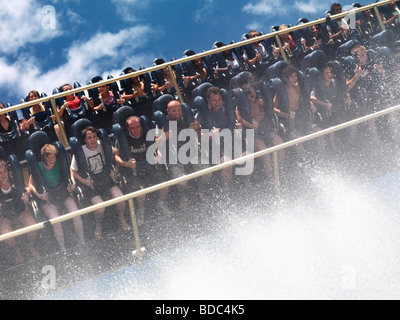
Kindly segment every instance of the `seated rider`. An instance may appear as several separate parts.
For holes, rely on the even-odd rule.
[[[42,104],[36,104],[32,106],[31,106],[29,110],[30,110],[31,118],[27,120],[26,118],[22,119],[20,127],[22,132],[28,131],[32,132],[36,130],[34,126],[36,121],[40,122],[45,120],[47,117],[47,112],[45,108]],[[40,98],[40,95],[38,91],[34,90],[33,90],[29,92],[27,101],[31,101],[36,100]]]
[[[126,101],[131,100],[132,100],[139,97],[146,96],[145,84],[144,82],[139,80],[139,76],[134,76],[130,78],[131,85],[133,90],[133,94],[128,94],[124,92],[122,96],[122,99]],[[136,70],[132,68],[127,69],[127,73],[132,73],[136,72]]]
[[[0,133],[5,134],[10,134],[13,130],[13,126],[12,122],[10,118],[6,113],[2,113],[1,115],[0,113]],[[5,105],[1,102],[0,103],[0,110],[1,110],[5,109]]]
[[[100,111],[102,110],[106,112],[112,111],[112,109],[116,107],[117,104],[123,105],[126,101],[123,99],[116,99],[114,96],[113,92],[110,90],[108,85],[102,85],[98,87],[99,95],[99,100],[91,99],[90,99],[85,96],[82,97],[83,100],[88,103],[89,108],[93,111],[91,112]]]
[[[351,50],[351,54],[354,58],[357,64],[354,71],[346,73],[346,86],[351,99],[358,105],[359,116],[364,116],[372,113],[380,107],[377,103],[378,99],[381,95],[379,92],[379,84],[381,84],[385,71],[382,64],[377,64],[369,58],[368,53],[365,47],[361,45],[357,45]],[[380,138],[377,129],[376,123],[374,119],[368,121],[368,126],[373,139],[375,143],[380,143]]]
[[[244,128],[253,129],[255,132],[254,143],[255,151],[261,151],[266,149],[271,146],[281,144],[282,140],[273,128],[272,121],[268,116],[264,100],[261,96],[257,94],[256,88],[252,83],[247,83],[242,86],[242,89],[246,95],[249,102],[251,117],[251,122],[245,119],[237,106],[236,110],[238,121],[242,124]],[[262,157],[263,164],[270,178],[273,178],[273,171],[270,153]],[[282,162],[284,158],[284,153],[279,153]]]
[[[274,98],[274,112],[278,115],[280,123],[283,123],[287,131],[284,140],[292,140],[320,130],[320,128],[311,121],[310,112],[316,112],[317,110],[310,100],[310,94],[306,92],[303,86],[299,82],[299,71],[296,67],[289,65],[282,71],[282,79],[284,83],[285,89],[284,93],[287,97],[288,104],[286,106],[284,102],[280,100],[280,97],[277,93]],[[318,141],[318,147],[322,150],[325,146],[325,142],[323,138]],[[298,144],[297,147],[297,151],[302,154],[304,154],[304,148],[302,144]]]
[[[342,98],[344,94],[340,89],[334,77],[331,67],[327,66],[323,69],[322,78],[322,83],[311,92],[311,101],[322,116],[322,123],[319,125],[324,129],[342,123],[345,117],[345,100]],[[333,133],[329,135],[333,149],[336,148],[335,138],[335,134]]]
[[[45,189],[45,192],[40,193],[31,174],[29,189],[41,202],[40,206],[45,214],[49,219],[53,219],[59,216],[61,208],[65,208],[69,213],[77,211],[78,207],[74,199],[71,195],[75,185],[67,186],[67,184],[62,178],[59,163],[57,159],[58,150],[54,145],[46,144],[41,148],[41,162],[39,162],[39,168],[42,175]],[[61,250],[65,250],[65,243],[64,232],[61,223],[53,224],[54,233]],[[85,241],[82,221],[81,216],[73,218],[74,227],[79,239],[79,244],[84,244]]]
[[[161,73],[164,79],[164,84],[158,83],[156,79],[153,79],[151,86],[152,91],[157,94],[173,92],[174,90],[174,80],[177,82],[178,76],[177,71],[173,71],[173,73],[174,79],[171,77],[168,67],[164,67],[166,68],[161,69]]]
[[[115,152],[115,161],[118,166],[132,169],[133,178],[130,182],[130,191],[132,192],[140,190],[150,186],[158,184],[166,181],[169,179],[166,171],[166,167],[161,165],[152,165],[147,162],[147,154],[148,144],[144,129],[141,124],[139,116],[131,116],[126,119],[127,138],[130,154],[130,158],[128,161],[124,161],[121,157],[118,141],[116,141]],[[164,214],[170,214],[167,203],[165,202],[168,195],[169,188],[167,187],[160,190],[158,200],[158,207],[162,210]],[[138,206],[137,216],[140,224],[143,222],[144,218],[146,195],[137,198]]]
[[[26,204],[29,199],[29,189],[25,187],[25,192],[21,195],[18,190],[16,190],[15,185],[10,176],[7,162],[3,160],[0,160],[0,233],[5,234],[10,232],[14,229],[21,223],[25,227],[27,227],[35,224],[36,222],[33,216],[26,208]],[[37,234],[37,231],[27,233],[29,248],[32,255],[35,259],[39,258],[40,256],[34,245]],[[19,247],[15,238],[11,238],[5,241],[5,243],[15,250],[16,258],[16,262],[19,263],[23,262],[23,257]]]
[[[109,197],[116,198],[122,196],[123,194],[119,187],[114,183],[114,172],[106,172],[105,163],[106,158],[104,152],[103,147],[97,136],[97,129],[92,126],[88,126],[82,131],[82,136],[85,143],[82,147],[85,157],[90,177],[84,178],[79,173],[79,165],[74,154],[71,163],[72,176],[83,185],[83,192],[93,205],[103,202],[103,199]],[[95,232],[95,238],[99,239],[102,235],[102,222],[105,210],[103,207],[95,212],[96,227]],[[125,207],[125,203],[123,202],[116,205],[123,230],[130,230],[130,226],[126,221],[124,215]]]
[[[231,131],[230,134],[233,135],[234,129],[238,129],[239,130],[243,128],[242,124],[231,119],[228,113],[228,108],[224,102],[220,88],[216,87],[210,87],[207,91],[206,96],[208,105],[207,111],[210,121],[208,129],[207,124],[201,112],[198,114],[197,119],[201,126],[205,129],[213,130],[209,136],[210,140],[215,137],[219,138],[220,145],[219,156],[219,163],[223,163],[232,160],[234,147],[232,138],[232,145],[228,150],[233,151],[229,153],[225,153],[225,143],[224,136],[219,134],[221,131],[227,129]],[[222,170],[221,175],[222,182],[225,190],[229,191],[232,175],[233,167],[229,167]],[[210,147],[210,158],[213,158],[212,151],[214,150]],[[242,155],[248,154],[247,152],[243,152]],[[242,151],[243,149],[243,142],[242,144]]]
[[[200,58],[201,59],[196,59],[193,61],[192,62],[194,66],[196,74],[192,76],[183,76],[182,78],[185,84],[188,84],[197,80],[197,81],[201,82],[206,80],[207,78],[207,70],[204,65],[202,59]]]
[[[67,118],[65,114],[65,112],[69,113],[71,109],[72,110],[77,110],[80,106],[81,100],[78,95],[70,94],[72,95],[69,95],[64,97],[65,101],[64,103],[58,110],[59,115],[62,120],[63,118],[64,124],[70,125],[72,123],[67,123]],[[55,132],[59,141],[66,147],[65,143],[64,143],[60,128],[59,128],[58,124],[55,124],[54,127]],[[63,92],[69,91],[73,89],[71,85],[69,84],[65,84],[61,86],[60,91]],[[53,121],[55,120],[53,116]]]
[[[176,138],[183,129],[190,129],[195,130],[199,135],[200,129],[200,125],[197,120],[191,123],[186,124],[184,119],[182,106],[180,102],[176,100],[171,100],[167,106],[167,112],[168,114],[167,119],[170,124],[170,130],[155,140],[160,145],[165,145],[166,154],[160,153],[160,156],[165,160],[168,167],[168,171],[171,179],[178,178],[185,175],[192,170],[196,171],[210,167],[206,164],[201,164],[200,154],[192,155],[198,160],[196,164],[190,164],[185,165],[180,162],[179,159],[173,159],[176,161],[171,161],[170,155],[174,152],[170,148],[168,141],[173,134]],[[185,191],[187,187],[187,182],[181,182],[178,186],[180,201],[180,209],[186,209],[187,205],[186,200],[187,202]],[[213,175],[211,174],[201,176],[198,186],[198,194],[203,200],[206,185]],[[177,150],[187,142],[185,141],[177,141]],[[171,123],[175,123],[177,132],[174,132]]]

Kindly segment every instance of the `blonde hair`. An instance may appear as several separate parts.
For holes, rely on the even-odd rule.
[[[127,128],[129,122],[132,122],[138,120],[140,121],[140,118],[136,116],[129,116],[126,120],[125,124]]]
[[[366,50],[366,48],[365,47],[361,45],[359,45],[355,46],[353,49],[352,47],[351,54],[354,58],[358,58],[357,57],[361,50],[362,51]]]
[[[57,155],[58,154],[58,150],[57,149],[54,145],[50,144],[46,144],[42,147],[41,152],[41,157],[42,161],[44,161],[46,156],[53,154]]]
[[[0,168],[6,167],[7,169],[8,167],[8,165],[6,161],[2,159],[0,161]]]

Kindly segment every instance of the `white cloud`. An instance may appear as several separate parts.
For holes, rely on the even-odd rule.
[[[296,1],[294,5],[294,9],[302,13],[308,13],[312,14],[321,13],[321,17],[324,12],[330,8],[331,1],[311,0],[307,0],[309,1]]]
[[[203,4],[200,8],[196,10],[194,18],[194,22],[197,23],[198,23],[204,20],[207,20],[207,14],[208,16],[211,12],[213,7],[213,0],[203,0],[204,3]]]
[[[259,0],[255,2],[250,2],[243,7],[243,11],[249,14],[258,15],[283,16],[289,13],[298,13],[299,18],[301,14],[315,14],[320,12],[321,16],[326,10],[330,8],[331,1],[323,0],[312,0],[296,1],[291,4],[281,0]]]
[[[129,22],[137,22],[140,18],[140,11],[151,7],[151,0],[111,0],[111,3],[115,5],[117,13],[121,16],[124,21]]]
[[[293,16],[298,18],[305,17],[309,14],[316,14],[320,13],[321,17],[331,4],[331,1],[325,0],[298,0],[288,3],[288,1],[278,0],[254,0],[243,6],[242,11],[255,17],[253,22],[247,24],[247,29],[262,30],[268,21],[272,21],[282,23],[292,23],[295,21],[284,21],[285,17],[289,16]],[[262,16],[262,20],[260,20],[260,16]]]
[[[275,14],[279,11],[282,15],[285,12],[287,7],[283,6],[281,0],[272,1],[270,0],[262,0],[255,3],[249,3],[243,7],[243,11],[249,14],[258,15],[262,15]]]
[[[4,58],[0,58],[0,74],[5,74],[8,76],[0,78],[0,86],[4,89],[6,88],[12,90],[19,99],[25,96],[30,90],[35,89],[41,92],[46,92],[49,96],[55,87],[65,83],[70,83],[78,81],[82,86],[86,84],[90,77],[94,75],[99,75],[106,77],[109,73],[114,76],[118,76],[121,70],[128,64],[129,60],[140,66],[141,64],[150,63],[148,55],[137,53],[146,41],[146,36],[151,32],[150,29],[144,26],[139,26],[121,30],[117,33],[98,33],[86,41],[82,40],[76,41],[67,49],[65,49],[66,62],[58,67],[48,71],[40,69],[40,57],[36,58],[28,55],[20,55],[17,61],[10,63]]]
[[[57,37],[62,34],[61,27],[61,23],[56,23],[56,29],[44,28],[42,22],[50,19],[50,16],[42,11],[43,6],[36,0],[15,0],[11,1],[5,0],[0,0],[0,5],[1,9],[0,14],[0,44],[1,42],[0,53],[7,54],[12,54],[18,52],[18,50],[31,44],[37,43]],[[55,15],[55,21],[57,22],[57,19]]]

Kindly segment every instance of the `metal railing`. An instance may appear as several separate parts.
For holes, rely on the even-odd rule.
[[[66,221],[78,216],[93,212],[99,209],[112,206],[122,202],[128,201],[132,222],[135,241],[136,252],[141,263],[143,250],[141,246],[133,199],[176,185],[183,182],[195,179],[207,174],[222,170],[226,168],[241,164],[246,161],[252,160],[269,154],[273,154],[275,177],[276,202],[280,203],[280,193],[278,151],[294,146],[298,144],[318,138],[344,129],[400,110],[400,105],[398,105],[330,128],[296,139],[268,149],[251,154],[199,171],[160,184],[91,206],[28,227],[22,228],[16,230],[0,236],[0,242],[12,238],[45,228],[46,225],[52,225]],[[63,128],[60,117],[58,115],[55,99],[87,90],[100,86],[165,68],[168,68],[174,83],[176,91],[179,95],[180,90],[173,74],[172,66],[207,56],[216,53],[231,49],[272,37],[279,39],[280,34],[308,27],[325,22],[327,19],[321,19],[303,24],[281,31],[279,31],[248,40],[180,59],[107,80],[101,82],[88,85],[75,89],[21,104],[4,109],[0,113],[5,113],[24,108],[37,104],[46,102],[50,100],[58,124]],[[367,10],[374,9],[382,28],[385,28],[378,12],[378,7],[393,2],[390,0],[366,6],[356,10],[332,16],[332,19],[335,19]],[[285,55],[281,44],[280,48],[283,58]],[[65,131],[63,135],[66,140]],[[180,95],[178,99],[183,99]]]

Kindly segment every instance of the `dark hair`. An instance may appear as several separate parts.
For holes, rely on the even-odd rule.
[[[341,4],[339,3],[336,3],[332,4],[330,9],[330,13],[333,14],[335,8],[338,7],[342,8]]]
[[[207,95],[207,99],[209,99],[212,93],[213,94],[219,94],[221,93],[220,88],[216,87],[211,87],[207,90],[206,97]]]
[[[125,74],[127,74],[132,73],[138,71],[131,67],[127,67],[129,68],[125,69]]]
[[[97,129],[95,127],[91,126],[87,126],[86,128],[82,130],[82,135],[83,141],[86,137],[86,133],[89,132],[96,133],[97,135]]]
[[[299,74],[299,70],[295,67],[293,65],[289,65],[283,69],[282,74],[282,78],[284,79],[290,78],[288,77],[294,73]]]
[[[73,87],[69,84],[67,83],[63,85],[60,87],[61,92],[64,92],[66,90],[62,89],[66,86],[71,86],[71,88]]]
[[[255,87],[254,84],[251,83],[247,83],[245,84],[241,87],[244,93],[248,95],[249,93],[250,95],[251,89],[257,90],[256,89]]]
[[[31,90],[28,94],[28,99],[29,101],[29,97],[31,93],[32,93],[36,94],[40,99],[40,95],[39,92],[35,90]]]
[[[323,34],[323,30],[321,24],[317,24],[310,27],[311,31],[313,27],[316,27],[320,36],[324,35]]]
[[[249,95],[251,93],[251,89],[254,89],[256,96],[257,101],[259,99],[260,99],[264,100],[261,95],[260,92],[255,84],[251,82],[245,84],[241,87],[243,91],[246,95]]]

